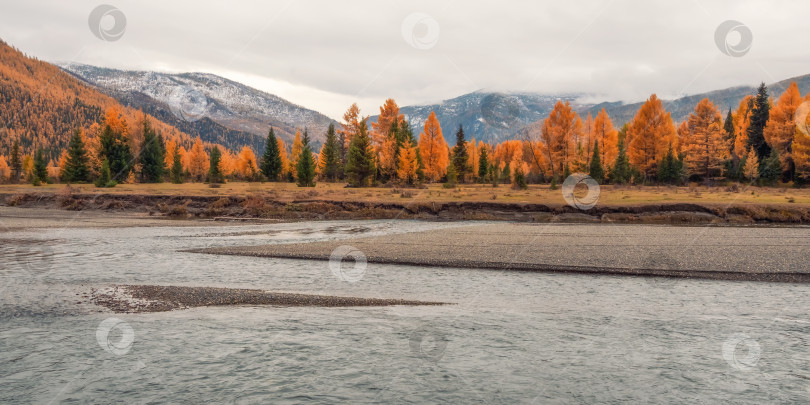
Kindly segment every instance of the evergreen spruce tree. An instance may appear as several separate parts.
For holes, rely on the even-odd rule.
[[[297,183],[298,187],[315,187],[314,177],[315,179],[315,164],[312,153],[307,129],[305,128],[302,142],[303,146],[296,165]]]
[[[157,135],[155,131],[151,126],[148,120],[144,119],[143,124],[143,141],[139,158],[141,165],[141,182],[146,183],[158,183],[162,181],[165,170],[165,147],[162,136]]]
[[[620,138],[618,142],[618,153],[609,177],[611,182],[617,184],[625,184],[631,179],[631,169],[626,151],[625,143],[623,138]]]
[[[336,181],[341,173],[340,158],[340,147],[338,138],[335,129],[334,124],[330,124],[327,130],[326,139],[322,153],[324,153],[324,161],[323,176],[328,181]]]
[[[478,177],[481,182],[485,182],[489,167],[489,163],[487,153],[487,148],[482,146],[479,156],[479,163],[478,174],[477,172]]]
[[[488,179],[491,183],[492,187],[497,187],[499,183],[499,176],[498,169],[495,164],[491,164],[489,167],[488,172]]]
[[[443,185],[444,188],[456,188],[458,181],[458,177],[454,163],[449,165],[448,164],[447,172],[445,176],[445,182]]]
[[[589,169],[589,176],[596,180],[599,184],[603,183],[605,175],[604,170],[602,166],[600,157],[598,139],[594,143],[594,147]]]
[[[770,147],[767,143],[764,137],[764,129],[769,118],[769,112],[770,106],[768,98],[767,87],[762,82],[757,91],[757,95],[752,99],[750,107],[751,112],[750,118],[750,122],[747,133],[748,137],[748,145],[754,148],[757,154],[760,165],[770,154]],[[761,172],[760,176],[763,176]]]
[[[172,183],[177,184],[182,184],[184,180],[184,176],[182,163],[181,156],[179,151],[180,147],[177,145],[173,154],[173,159],[172,166],[170,171],[171,173]]]
[[[127,136],[124,134],[114,132],[109,125],[105,125],[99,138],[100,152],[100,157],[107,160],[112,177],[112,179],[118,181],[127,179],[132,168],[132,154]]]
[[[99,171],[99,177],[96,179],[95,184],[96,187],[116,187],[116,182],[112,179],[110,166],[108,161],[105,158],[102,162],[101,167]]]
[[[360,122],[358,134],[352,138],[347,155],[347,159],[345,169],[345,173],[350,187],[359,187],[371,185],[374,180],[374,175],[376,171],[373,157],[371,149],[371,142],[368,133],[366,121],[364,120]]]
[[[45,159],[44,152],[42,148],[38,148],[35,152],[33,162],[33,166],[32,181],[34,185],[38,185],[43,182],[48,182],[47,162]]]
[[[514,170],[512,178],[512,188],[519,190],[524,190],[528,188],[526,178],[521,165],[517,165]]]
[[[63,181],[67,183],[78,182],[85,182],[89,181],[89,160],[81,134],[80,130],[77,129],[69,141],[67,159],[61,174]]]
[[[660,183],[671,184],[680,182],[682,173],[682,162],[675,156],[671,143],[667,153],[659,163],[657,174],[657,177]]]
[[[729,109],[729,110],[724,123],[724,129],[726,134],[725,138],[726,140],[733,139],[734,135],[734,128],[733,117],[731,109]]]
[[[22,174],[22,161],[19,143],[16,139],[13,143],[12,148],[10,160],[11,176],[11,182],[15,183],[19,182]]]
[[[511,172],[510,162],[506,162],[505,166],[504,167],[500,173],[500,182],[506,184],[510,184],[511,182],[511,178],[512,170]]]
[[[208,178],[210,183],[224,183],[224,176],[221,170],[220,165],[221,157],[221,153],[217,146],[214,146],[211,151],[210,156],[210,162],[209,173]]]
[[[776,149],[772,149],[769,155],[761,162],[759,170],[759,178],[767,184],[772,184],[776,182],[781,175],[781,165],[778,152]]]
[[[273,127],[270,127],[266,141],[265,150],[260,163],[260,170],[268,180],[277,182],[282,171],[282,163],[277,139],[274,133]]]
[[[463,183],[466,176],[471,171],[468,163],[469,157],[467,150],[467,143],[465,139],[465,136],[462,125],[460,125],[456,134],[456,144],[452,151],[452,165],[454,166],[458,179]]]

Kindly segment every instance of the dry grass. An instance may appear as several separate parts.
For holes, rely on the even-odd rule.
[[[565,204],[561,189],[553,190],[547,185],[530,185],[528,190],[513,191],[507,184],[494,188],[490,185],[474,185],[462,184],[451,190],[444,189],[441,184],[432,184],[424,188],[365,188],[359,189],[345,188],[343,183],[318,183],[315,188],[300,188],[291,183],[255,183],[232,182],[223,184],[218,188],[209,188],[207,184],[191,183],[178,185],[169,183],[155,184],[121,184],[114,188],[98,189],[91,185],[73,185],[71,191],[66,191],[66,185],[45,185],[38,187],[27,185],[0,185],[0,194],[19,195],[26,193],[53,193],[64,196],[80,193],[99,193],[122,194],[241,197],[263,195],[284,203],[302,200],[362,201],[373,202],[400,202],[406,197],[410,203],[425,202],[456,202],[460,201],[514,203],[534,203],[554,205]],[[810,205],[810,188],[772,188],[750,187],[745,185],[708,187],[694,185],[683,187],[661,186],[606,186],[601,187],[599,205],[634,205],[660,203],[741,204],[775,204]],[[15,202],[13,197],[7,203]]]

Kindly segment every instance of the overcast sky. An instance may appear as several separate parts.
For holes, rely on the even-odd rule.
[[[375,114],[385,98],[394,97],[400,105],[433,103],[477,90],[589,93],[595,101],[640,101],[654,92],[665,98],[737,85],[770,82],[810,73],[810,1],[498,1],[492,2],[450,1],[264,1],[248,2],[226,1],[3,1],[0,11],[0,37],[28,54],[50,62],[77,62],[116,68],[174,72],[203,71],[228,77],[337,118],[355,101],[367,115]],[[724,54],[714,40],[717,27],[727,19],[742,22],[753,35],[749,52],[737,57]],[[113,42],[95,36],[88,23],[91,12],[102,3],[116,7],[127,19],[122,36]],[[101,31],[114,36],[115,16],[111,13],[101,19]],[[740,31],[733,31],[725,38],[733,49],[740,41]]]

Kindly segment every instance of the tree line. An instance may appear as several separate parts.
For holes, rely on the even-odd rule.
[[[756,94],[745,97],[735,111],[729,110],[725,118],[709,99],[700,100],[688,118],[676,126],[663,102],[654,94],[642,105],[631,121],[617,130],[605,110],[583,119],[566,100],[557,102],[536,133],[493,145],[467,138],[462,126],[457,127],[452,148],[446,141],[435,112],[430,113],[418,138],[392,98],[385,101],[376,122],[370,123],[355,103],[347,110],[338,129],[330,124],[319,152],[315,152],[307,129],[297,132],[289,149],[270,127],[261,158],[247,146],[237,153],[214,145],[204,145],[199,138],[187,149],[155,131],[146,116],[138,123],[141,140],[136,154],[133,150],[127,119],[113,109],[108,111],[102,123],[89,131],[76,130],[56,165],[48,165],[40,147],[31,155],[21,156],[17,141],[12,145],[8,159],[0,155],[0,180],[43,182],[94,182],[99,186],[113,186],[119,182],[160,182],[289,181],[304,187],[314,186],[316,181],[344,182],[353,187],[393,184],[414,186],[425,183],[443,182],[448,186],[468,182],[508,184],[523,189],[530,183],[558,183],[574,172],[586,172],[600,183],[669,184],[722,179],[770,184],[780,181],[802,183],[810,179],[810,141],[807,118],[810,94],[803,97],[793,82],[777,100],[770,99],[767,87],[761,83]]]

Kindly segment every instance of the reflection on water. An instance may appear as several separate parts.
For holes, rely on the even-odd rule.
[[[613,403],[636,402],[673,403],[727,402],[742,403],[803,402],[810,400],[810,328],[808,287],[802,285],[675,280],[660,285],[640,278],[600,277],[369,264],[361,281],[349,283],[335,276],[326,262],[180,253],[188,248],[327,240],[464,225],[402,221],[332,222],[178,228],[71,229],[48,232],[29,231],[0,233],[0,385],[0,402],[196,402],[325,403],[346,402],[471,403]],[[155,314],[110,314],[88,303],[83,295],[93,287],[117,283],[244,287],[304,293],[449,301],[458,305],[439,307],[342,308],[203,308]]]

